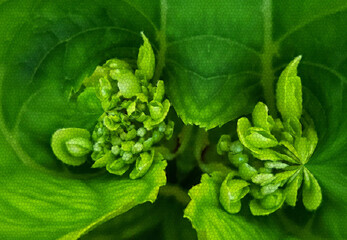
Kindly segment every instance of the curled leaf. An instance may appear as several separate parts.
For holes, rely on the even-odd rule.
[[[87,159],[86,154],[90,152],[90,146],[88,142],[90,138],[90,133],[86,129],[74,128],[64,128],[58,130],[53,134],[51,142],[52,149],[57,158],[66,164],[74,166],[78,166],[83,164]],[[68,143],[71,139],[75,139],[72,142]],[[80,139],[85,139],[83,141]]]
[[[274,212],[282,206],[284,202],[285,198],[281,191],[282,190],[278,190],[276,191],[270,195],[268,195],[261,199],[255,199],[251,200],[250,204],[250,208],[251,212],[254,216],[259,216],[268,215]]]
[[[269,121],[268,108],[264,103],[260,102],[258,102],[255,107],[252,113],[252,118],[254,126],[262,128],[266,130],[270,130],[271,126],[271,124]],[[273,119],[269,120],[271,121],[272,120],[273,122]]]
[[[238,179],[233,179],[233,173],[229,173],[228,175],[223,182],[221,186],[220,191],[219,200],[222,205],[226,211],[232,214],[237,213],[240,211],[241,207],[241,201],[240,201],[249,191],[250,190],[248,186],[250,184],[246,182],[246,181]]]
[[[136,179],[141,177],[144,176],[151,166],[153,162],[155,153],[155,151],[152,151],[150,155],[148,152],[146,152],[142,153],[138,159],[136,161],[136,165],[132,172],[130,173],[129,177],[132,179]]]

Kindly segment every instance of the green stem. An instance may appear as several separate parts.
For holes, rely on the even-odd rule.
[[[160,196],[169,197],[173,197],[180,203],[184,206],[188,205],[189,201],[190,203],[190,198],[188,195],[188,193],[178,186],[176,185],[167,185],[165,186],[160,188],[159,194]]]
[[[270,114],[275,117],[277,116],[275,100],[274,83],[275,77],[273,68],[272,63],[274,54],[277,52],[277,48],[273,41],[272,36],[272,0],[264,0],[263,5],[264,27],[264,45],[263,52],[261,57],[262,61],[262,72],[261,83],[263,87],[265,101],[269,109]]]
[[[166,0],[161,0],[160,3],[161,8],[161,12],[160,31],[157,32],[157,39],[159,43],[159,50],[157,56],[157,64],[155,72],[153,79],[154,79],[154,83],[158,81],[162,73],[163,69],[165,65],[165,57],[167,48],[166,35],[166,28],[167,8],[167,4]]]

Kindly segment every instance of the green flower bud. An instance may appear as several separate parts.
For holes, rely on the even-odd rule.
[[[244,148],[242,144],[239,140],[232,142],[229,147],[229,151],[233,154],[241,153],[242,152]]]
[[[242,164],[248,162],[248,155],[241,153],[236,154],[232,154],[232,152],[229,152],[228,154],[228,158],[231,163],[235,166],[237,167]]]
[[[116,156],[120,154],[120,150],[121,150],[119,146],[117,145],[113,146],[112,146],[111,150],[112,154],[114,154]]]
[[[145,128],[141,127],[137,130],[137,136],[142,137],[144,137],[147,132]]]
[[[143,148],[143,144],[139,142],[135,143],[135,144],[132,148],[132,153],[135,154],[142,152]]]
[[[125,163],[130,164],[136,159],[134,157],[133,159],[133,154],[130,152],[124,152],[123,156],[122,154],[122,159]]]
[[[165,135],[157,130],[154,130],[152,135],[153,143],[157,143],[160,142],[160,141],[163,137]]]
[[[166,125],[165,122],[161,122],[158,127],[158,131],[162,133],[164,133],[166,129]]]
[[[231,144],[231,137],[228,135],[222,135],[219,140],[217,146],[217,153],[221,155],[225,152],[228,152]]]
[[[173,121],[169,121],[166,127],[165,132],[166,139],[170,139],[172,137],[174,129],[174,123]]]

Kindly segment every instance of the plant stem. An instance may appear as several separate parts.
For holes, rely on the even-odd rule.
[[[157,39],[159,43],[159,50],[157,54],[157,65],[153,79],[154,79],[154,83],[158,81],[162,73],[163,69],[165,65],[165,58],[167,47],[166,36],[166,32],[167,4],[166,0],[162,0],[160,1],[161,11],[161,16],[160,25],[161,23],[160,29],[157,33]]]
[[[261,57],[262,61],[262,76],[261,81],[263,88],[264,93],[265,101],[269,109],[270,114],[275,117],[277,115],[275,102],[274,83],[275,78],[272,64],[274,55],[277,51],[277,48],[273,41],[272,36],[272,0],[264,0],[263,4],[264,28],[264,45],[263,52]]]
[[[187,193],[187,192],[183,190],[183,189],[176,185],[167,185],[162,187],[161,186],[159,193],[160,196],[169,197],[173,197],[180,203],[184,206],[188,205],[190,198]]]

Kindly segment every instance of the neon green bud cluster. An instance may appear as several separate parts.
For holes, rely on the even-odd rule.
[[[311,173],[305,166],[315,150],[318,140],[312,119],[306,114],[302,113],[301,79],[296,75],[296,69],[301,57],[298,57],[290,63],[280,76],[277,86],[277,107],[282,117],[275,119],[269,115],[267,106],[261,102],[256,105],[252,113],[252,123],[245,117],[238,120],[237,125],[238,140],[232,142],[230,136],[222,135],[216,148],[219,154],[228,154],[229,161],[237,170],[228,174],[220,189],[220,202],[228,213],[238,213],[241,208],[241,199],[249,193],[253,199],[250,203],[250,209],[253,215],[267,215],[279,209],[285,202],[291,206],[295,206],[299,189],[303,182],[303,203],[307,210],[316,210],[321,202],[322,197],[320,187],[317,181]]]
[[[118,59],[110,59],[103,66],[98,66],[92,75],[85,79],[83,83],[85,87],[84,92],[94,92],[99,100],[104,112],[99,118],[97,123],[91,135],[91,140],[85,140],[92,142],[92,147],[82,153],[86,154],[92,151],[91,157],[94,162],[91,168],[101,168],[106,167],[107,171],[113,174],[122,175],[126,172],[134,165],[133,169],[129,175],[132,180],[144,176],[151,166],[155,159],[160,158],[160,154],[155,152],[154,146],[161,142],[163,138],[170,139],[173,133],[174,123],[171,121],[165,121],[170,108],[170,101],[164,97],[165,93],[165,89],[164,82],[160,80],[153,84],[149,81],[153,78],[155,66],[154,54],[151,46],[147,38],[142,34],[144,44],[140,47],[137,62],[137,69],[134,71],[130,64],[125,61]],[[73,145],[77,140],[70,140],[67,151],[72,155]]]

